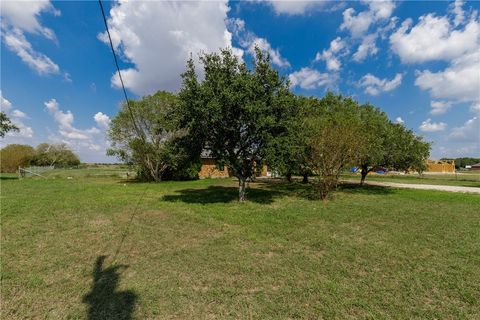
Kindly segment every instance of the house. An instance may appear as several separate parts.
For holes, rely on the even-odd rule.
[[[476,163],[478,164],[471,165],[471,168],[469,169],[474,170],[480,170],[480,163]]]
[[[426,172],[435,173],[455,173],[455,164],[454,160],[427,160],[427,168]]]
[[[224,167],[221,171],[216,165],[216,161],[207,151],[203,151],[201,155],[201,168],[198,174],[200,178],[216,178],[231,177],[232,175],[228,167]],[[265,164],[261,171],[256,177],[266,177],[271,176],[270,171],[269,173],[268,168]]]

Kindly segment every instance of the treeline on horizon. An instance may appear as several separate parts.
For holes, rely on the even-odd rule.
[[[456,170],[464,168],[469,165],[472,165],[480,163],[480,158],[466,157],[462,157],[458,158],[442,158],[439,160],[449,160],[449,161],[453,160],[455,165]]]
[[[244,201],[246,181],[254,177],[265,164],[276,173],[289,179],[294,175],[302,175],[305,182],[309,176],[315,175],[314,184],[320,197],[325,198],[338,184],[340,172],[351,166],[360,167],[362,184],[369,172],[379,167],[405,171],[425,171],[431,144],[401,124],[393,123],[384,112],[370,104],[360,104],[351,98],[329,92],[322,98],[298,96],[290,91],[288,80],[271,67],[270,57],[256,47],[256,54],[250,68],[227,48],[217,53],[202,54],[200,58],[204,76],[203,80],[199,80],[193,59],[188,59],[186,70],[182,75],[182,86],[178,94],[162,91],[126,103],[112,120],[108,133],[111,147],[106,153],[136,167],[139,179],[157,181],[172,179],[192,179],[199,175],[201,153],[215,159],[217,166],[221,169],[226,166],[239,182],[239,200]]]
[[[0,150],[0,172],[14,173],[21,167],[36,166],[52,166],[57,168],[62,167],[68,167],[77,166],[81,164],[79,157],[64,143],[55,144],[41,143],[35,148],[29,145],[13,144],[8,145]]]

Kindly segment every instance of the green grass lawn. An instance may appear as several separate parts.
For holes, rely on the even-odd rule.
[[[425,174],[421,176],[417,174],[400,175],[384,174],[369,174],[366,179],[366,181],[380,181],[389,182],[406,183],[421,184],[444,185],[474,187],[480,187],[480,172],[467,172],[469,173],[446,174]],[[356,180],[360,181],[360,174],[344,174],[342,177],[349,180]]]
[[[54,179],[12,179],[5,175],[1,181],[2,230],[1,235],[2,319],[294,319],[356,319],[360,318],[431,319],[479,319],[480,314],[480,196],[432,191],[345,186],[326,202],[312,199],[310,189],[303,185],[261,181],[250,184],[247,203],[237,204],[237,183],[231,179],[157,183],[126,183],[114,175],[99,170],[95,175],[60,174]]]

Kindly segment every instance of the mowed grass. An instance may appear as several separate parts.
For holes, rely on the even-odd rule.
[[[373,173],[368,175],[365,182],[372,181],[389,182],[404,183],[421,184],[444,185],[455,186],[476,187],[480,187],[480,172],[462,172],[455,174],[434,174],[426,173],[421,176],[417,174],[400,175],[386,174],[377,174]],[[342,177],[349,180],[356,180],[360,181],[360,174],[344,174]]]
[[[421,319],[480,319],[480,196],[432,191],[345,186],[326,202],[312,199],[310,188],[300,184],[288,184],[277,181],[250,183],[247,203],[237,204],[237,182],[231,179],[154,183],[130,183],[100,171],[94,176],[71,175],[73,180],[60,175],[53,179],[4,179],[1,183],[2,232],[1,236],[2,318],[7,319],[346,319],[372,318]]]

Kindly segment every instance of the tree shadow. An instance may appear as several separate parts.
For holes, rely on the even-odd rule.
[[[389,187],[379,186],[367,185],[363,185],[363,186],[358,183],[343,182],[338,186],[338,190],[346,193],[355,194],[378,195],[385,195],[394,193],[393,189]]]
[[[238,200],[238,188],[234,187],[216,186],[209,186],[208,188],[200,189],[187,189],[176,191],[177,194],[163,196],[162,201],[193,203],[203,204],[224,203],[230,202]],[[275,198],[281,196],[282,192],[279,191],[254,187],[256,188],[247,188],[246,195],[247,201],[263,204],[269,204],[273,202]]]
[[[0,180],[18,180],[18,177],[16,176],[4,176],[0,175]]]
[[[129,266],[123,265],[115,265],[105,268],[102,266],[107,256],[99,256],[95,263],[92,275],[93,281],[91,291],[83,297],[83,302],[89,304],[89,308],[87,318],[89,320],[119,319],[126,320],[132,319],[132,314],[134,310],[137,295],[132,290],[121,291],[117,291],[120,278],[120,271],[125,269]]]

